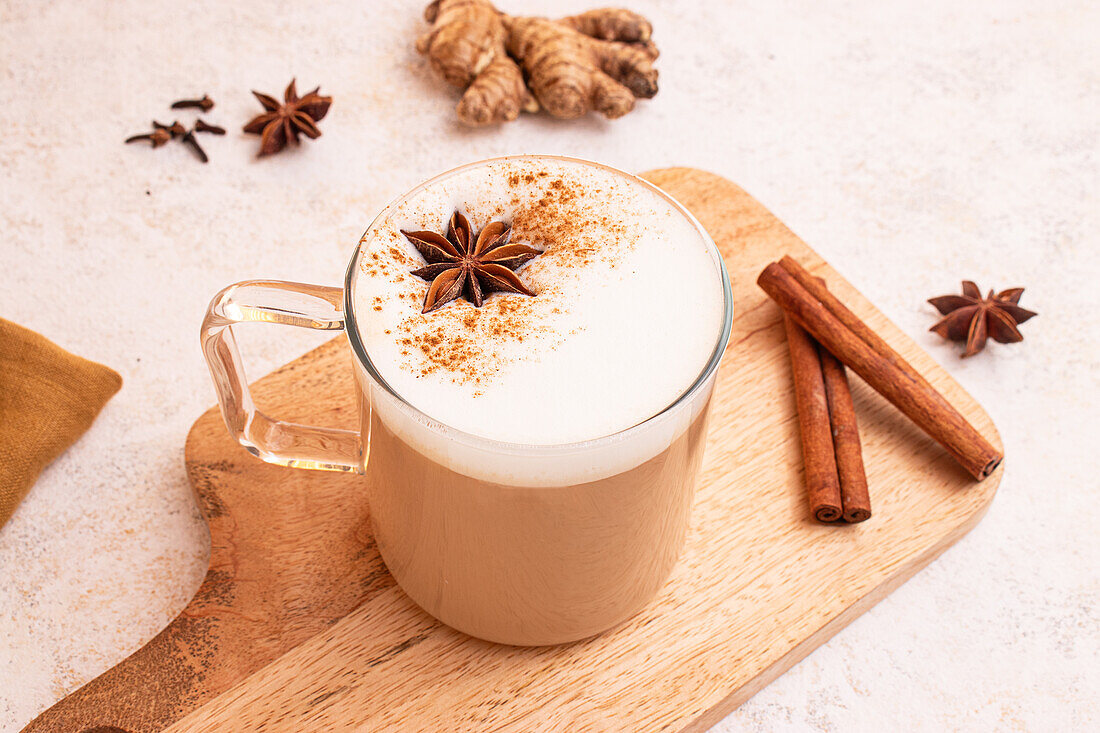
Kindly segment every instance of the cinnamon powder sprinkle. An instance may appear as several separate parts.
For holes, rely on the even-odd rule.
[[[547,170],[536,169],[525,172],[510,172],[505,180],[511,191],[505,194],[512,204],[510,210],[500,203],[466,202],[466,216],[477,225],[501,218],[512,225],[512,241],[528,243],[545,251],[517,272],[538,295],[532,298],[493,293],[479,309],[460,299],[426,315],[418,312],[424,296],[424,282],[409,273],[420,263],[397,230],[382,233],[370,246],[375,250],[360,260],[363,274],[397,283],[402,287],[396,307],[410,307],[410,315],[400,321],[392,334],[405,361],[400,367],[420,378],[445,372],[454,383],[480,385],[489,380],[515,357],[515,343],[551,340],[541,348],[554,348],[566,335],[544,325],[545,316],[569,311],[557,280],[568,275],[568,270],[596,266],[612,268],[643,234],[642,226],[616,216],[609,216],[588,205],[594,200],[606,200],[615,187],[592,189],[581,182],[567,180]],[[374,310],[382,310],[385,304],[377,297],[372,302]]]
[[[539,326],[530,299],[491,297],[478,309],[463,301],[456,302],[429,315],[439,322],[431,332],[420,329],[422,316],[418,315],[404,320],[399,327],[407,335],[399,342],[409,347],[418,360],[405,366],[418,376],[423,377],[442,371],[451,373],[452,380],[461,383],[480,383],[492,377],[507,360],[504,356],[502,346],[509,341],[522,342],[539,333],[548,333],[547,328]]]

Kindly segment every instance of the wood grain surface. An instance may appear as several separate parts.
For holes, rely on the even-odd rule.
[[[317,730],[704,731],[936,557],[977,523],[994,495],[1004,468],[977,484],[948,455],[856,377],[852,382],[875,516],[861,525],[824,526],[812,520],[805,497],[789,362],[780,311],[754,284],[765,264],[789,253],[809,268],[938,388],[998,447],[1000,439],[987,415],[952,378],[760,204],[724,178],[682,167],[644,174],[690,208],[718,243],[730,272],[736,301],[734,328],[715,394],[705,461],[685,555],[657,599],[632,620],[594,639],[552,648],[513,648],[475,640],[441,625],[410,602],[388,575],[370,536],[361,477],[280,468],[259,462],[231,440],[213,407],[196,422],[187,440],[186,465],[211,534],[210,569],[197,595],[175,621],[139,651],[42,714],[23,730],[75,732],[107,725],[124,731]],[[349,351],[338,338],[258,381],[252,389],[262,409],[282,419],[352,428],[356,413]]]

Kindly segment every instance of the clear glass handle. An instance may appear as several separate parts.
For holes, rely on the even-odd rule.
[[[290,282],[251,280],[229,286],[216,295],[211,302],[202,326],[202,347],[217,392],[222,414],[229,430],[247,450],[267,462],[286,466],[337,471],[363,472],[363,449],[360,434],[356,431],[309,426],[272,419],[256,409],[246,382],[238,347],[231,328],[235,324],[252,321],[275,323],[321,330],[343,330],[343,289]]]

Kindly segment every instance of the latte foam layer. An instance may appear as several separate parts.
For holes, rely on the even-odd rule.
[[[724,301],[720,269],[691,220],[669,200],[644,183],[597,166],[565,159],[500,159],[458,171],[432,183],[390,208],[363,239],[352,294],[359,339],[381,377],[406,401],[437,421],[474,435],[512,443],[547,445],[585,441],[625,430],[663,411],[693,384],[709,360],[722,329]],[[511,225],[511,241],[530,244],[543,252],[517,270],[517,275],[536,295],[492,293],[479,309],[461,298],[425,315],[420,312],[430,283],[411,273],[426,263],[400,230],[427,230],[443,233],[454,210],[464,211],[475,233],[490,222],[502,220]]]

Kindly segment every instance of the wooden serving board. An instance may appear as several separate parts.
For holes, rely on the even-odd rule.
[[[724,178],[692,169],[666,169],[645,174],[689,207],[718,242],[730,272],[736,300],[734,329],[715,393],[706,457],[685,554],[659,597],[634,619],[594,639],[552,648],[513,648],[475,640],[441,625],[413,604],[388,575],[372,540],[361,477],[283,468],[261,463],[232,441],[214,407],[197,420],[186,442],[187,469],[211,533],[209,573],[194,599],[172,624],[136,653],[43,713],[24,730],[75,732],[97,727],[124,731],[317,730],[699,731],[708,728],[935,558],[976,524],[994,496],[1003,468],[978,485],[941,449],[857,378],[852,379],[874,509],[873,519],[860,525],[823,526],[812,521],[804,492],[794,397],[780,312],[754,284],[765,264],[789,253],[827,280],[830,287],[948,397],[988,438],[1000,444],[995,428],[980,406],[938,365],[759,203]],[[341,338],[310,352],[254,384],[254,395],[268,414],[312,424],[354,427],[356,413],[349,350]]]

